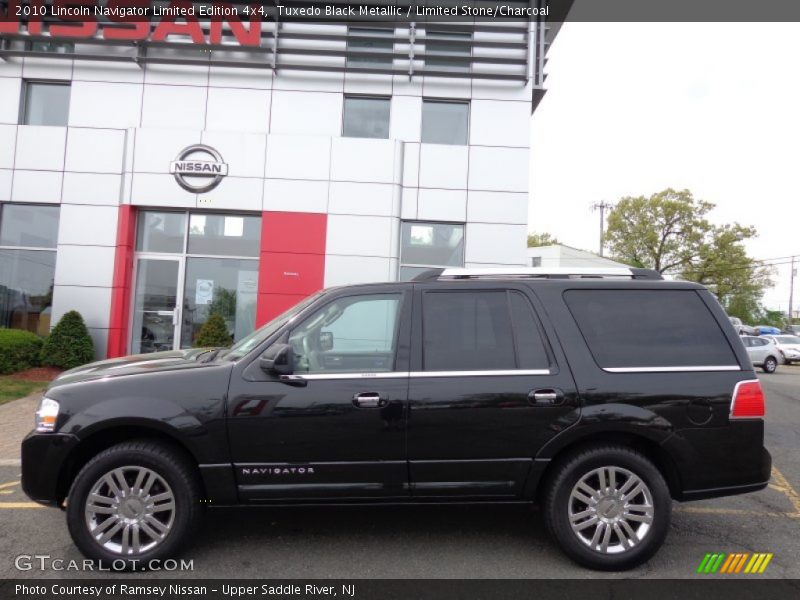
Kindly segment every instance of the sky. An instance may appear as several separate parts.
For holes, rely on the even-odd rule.
[[[599,214],[590,207],[599,200],[613,203],[625,196],[649,195],[667,188],[688,189],[698,198],[717,205],[708,218],[715,223],[735,222],[756,227],[760,237],[747,243],[748,252],[754,258],[782,264],[798,254],[796,269],[800,270],[800,52],[800,23],[565,23],[552,46],[547,67],[546,94],[531,120],[531,192],[529,230],[554,234],[562,243],[597,252],[599,240]],[[789,301],[789,264],[776,265],[775,286],[764,295],[765,307],[787,311]],[[800,277],[795,278],[794,307],[800,309]]]

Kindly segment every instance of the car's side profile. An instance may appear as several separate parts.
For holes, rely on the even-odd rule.
[[[37,414],[37,429],[23,441],[23,488],[34,501],[66,507],[69,530],[80,551],[93,559],[143,561],[173,555],[195,529],[204,507],[238,505],[367,504],[516,502],[541,504],[547,529],[571,558],[594,569],[626,569],[648,559],[661,545],[669,529],[672,502],[756,491],[768,485],[771,459],[763,444],[764,397],[743,344],[714,297],[699,284],[663,281],[654,272],[632,269],[495,271],[440,269],[421,274],[415,281],[351,286],[326,290],[306,300],[226,350],[171,352],[99,362],[65,374],[48,389]]]
[[[790,365],[794,362],[800,362],[800,337],[793,335],[775,335],[773,336],[766,336],[776,347],[784,364]]]
[[[752,336],[742,336],[742,341],[754,366],[761,367],[765,373],[774,373],[777,369],[778,365],[784,362],[783,356],[776,344],[774,340],[768,337]]]

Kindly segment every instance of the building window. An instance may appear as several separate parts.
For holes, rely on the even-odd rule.
[[[388,29],[366,28],[350,27],[348,30],[347,51],[348,49],[347,66],[384,68],[391,67],[393,61],[392,54],[394,47],[393,37],[395,31]],[[364,56],[358,53],[365,52],[385,54],[387,56]]]
[[[343,137],[350,137],[388,139],[389,135],[390,111],[390,98],[354,96],[346,96],[344,100]]]
[[[56,250],[60,206],[40,205],[5,204],[0,207],[0,326],[27,330],[44,336],[49,332],[56,257]]]
[[[58,126],[66,126],[68,122],[70,95],[70,83],[41,82],[25,81],[23,87],[23,95],[21,123],[25,125]]]
[[[137,270],[133,316],[132,349],[134,353],[192,347],[201,327],[212,313],[220,313],[234,342],[252,332],[255,326],[261,223],[260,216],[244,214],[226,214],[193,212],[143,211],[138,214],[137,239]],[[172,315],[180,314],[179,323]]]
[[[425,65],[433,70],[455,72],[466,72],[470,71],[471,44],[472,34],[468,33],[433,31],[427,31],[425,42]],[[451,55],[447,58],[440,56],[431,56],[430,53],[437,53]]]
[[[531,267],[541,267],[542,265],[542,257],[536,256],[538,257],[531,257]]]
[[[430,143],[456,145],[464,145],[468,144],[469,120],[469,102],[464,102],[433,100],[425,99],[422,105],[422,127],[421,142]]]
[[[70,54],[74,53],[74,44],[67,42],[37,41],[28,42],[28,50],[35,52],[42,52],[58,54]]]
[[[460,224],[406,221],[401,224],[401,257],[400,280],[409,280],[427,269],[447,267],[460,267],[464,265],[464,225]]]

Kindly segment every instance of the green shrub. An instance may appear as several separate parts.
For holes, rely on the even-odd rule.
[[[7,374],[25,370],[39,365],[39,356],[42,346],[42,339],[33,333],[24,330],[0,328],[0,374]]]
[[[226,323],[221,315],[215,312],[210,315],[208,319],[201,327],[193,344],[195,348],[210,347],[229,346],[232,342],[232,338],[227,329]]]
[[[41,353],[41,361],[43,365],[66,369],[70,369],[94,361],[94,352],[93,343],[82,317],[77,311],[70,311],[63,315],[44,342]]]

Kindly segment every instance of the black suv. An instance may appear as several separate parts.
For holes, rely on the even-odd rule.
[[[50,386],[37,413],[37,426],[22,444],[23,488],[34,501],[66,508],[68,529],[81,552],[95,559],[139,564],[173,555],[195,529],[206,506],[371,503],[525,502],[541,504],[547,529],[571,558],[588,567],[613,570],[629,568],[651,557],[664,541],[670,523],[672,502],[744,493],[766,487],[772,460],[763,445],[764,397],[745,349],[722,308],[704,286],[664,280],[655,272],[635,269],[545,271],[541,269],[498,270],[440,269],[422,273],[414,281],[338,287],[315,294],[228,349],[165,352],[100,362],[65,373]]]

